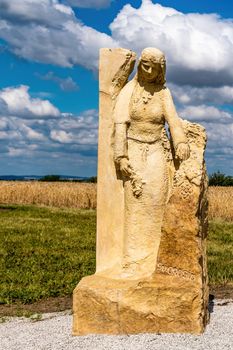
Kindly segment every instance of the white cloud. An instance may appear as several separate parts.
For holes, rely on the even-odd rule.
[[[111,0],[64,0],[64,2],[70,5],[70,6],[84,8],[98,8],[96,9],[104,8],[110,6]]]
[[[28,92],[29,88],[30,87],[22,85],[18,87],[10,87],[0,90],[0,99],[5,102],[6,106],[5,110],[1,111],[0,110],[0,114],[5,113],[13,115],[17,115],[19,117],[39,118],[50,117],[58,117],[60,114],[59,110],[54,106],[47,100],[43,100],[38,98],[31,98]]]
[[[56,141],[60,143],[68,144],[76,144],[80,145],[97,146],[98,123],[97,120],[97,111],[93,110],[89,110],[84,112],[80,117],[75,117],[71,114],[63,114],[63,118],[61,118],[59,122],[51,128],[50,136],[52,140]]]
[[[208,123],[215,122],[228,124],[233,122],[233,114],[217,108],[218,107],[204,105],[194,106],[190,105],[185,107],[178,112],[182,116],[180,117],[196,122],[206,122]],[[226,124],[225,127],[229,127]]]
[[[128,47],[135,50],[139,53],[144,47],[150,46],[154,46],[163,50],[166,54],[168,62],[168,71],[170,79],[177,83],[188,83],[216,85],[225,83],[226,84],[233,83],[233,67],[232,63],[233,49],[233,20],[223,20],[215,14],[202,14],[194,13],[186,14],[179,12],[172,8],[164,7],[158,4],[154,4],[149,0],[143,0],[140,8],[136,9],[130,5],[126,5],[120,12],[111,25],[112,35],[113,39],[119,42],[124,47]]]
[[[62,113],[53,105],[49,101],[31,97],[28,86],[21,86],[19,87],[10,87],[0,90],[0,100],[4,106],[3,110],[0,109],[0,140],[6,140],[10,147],[15,147],[12,142],[16,141],[21,144],[23,148],[33,143],[38,145],[43,149],[49,152],[54,148],[68,147],[71,151],[74,146],[76,152],[76,146],[79,145],[79,151],[84,152],[92,150],[96,151],[97,144],[98,112],[95,110],[87,110],[78,116],[71,113]]]
[[[0,140],[8,140],[17,141],[21,139],[21,133],[20,135],[19,131],[15,130],[9,130],[5,131],[0,131]]]
[[[2,9],[0,13],[0,37],[8,43],[11,50],[17,55],[24,58],[38,62],[49,63],[65,67],[71,67],[74,65],[79,64],[91,69],[96,69],[98,65],[99,48],[103,47],[112,47],[118,45],[111,37],[104,33],[101,33],[90,27],[84,25],[76,18],[72,9],[68,6],[62,5],[56,0],[45,0],[41,1],[33,0],[10,0],[0,0],[0,6]]]
[[[184,104],[190,104],[194,105],[197,104],[209,103],[221,105],[222,104],[233,104],[233,86],[209,87],[194,87],[185,85],[183,86],[179,86],[175,84],[168,84],[172,92],[173,96],[177,103]]]
[[[233,174],[233,160],[232,156],[233,152],[233,113],[227,112],[218,108],[214,106],[208,106],[204,105],[194,106],[190,105],[185,107],[179,111],[179,115],[183,118],[195,123],[201,123],[205,127],[207,135],[207,142],[206,157],[208,168],[208,172],[211,173],[218,169],[227,174]]]
[[[28,86],[21,86],[19,87],[10,87],[0,90],[0,100],[4,106],[3,111],[0,110],[0,146],[2,154],[7,153],[11,158],[16,157],[28,158],[27,157],[41,158],[50,157],[55,158],[62,154],[63,158],[73,153],[75,158],[82,157],[83,161],[88,157],[95,160],[97,145],[98,114],[96,110],[87,110],[80,115],[76,115],[69,113],[62,113],[54,106],[49,101],[30,97]]]
[[[61,21],[75,19],[74,11],[68,6],[62,5],[56,0],[20,0],[22,1],[14,0],[0,0],[0,6],[1,12],[0,17],[1,17],[10,23],[13,22],[23,25],[25,23],[31,23],[43,25],[50,23],[50,27],[54,26],[58,26]]]
[[[233,67],[232,63],[233,51],[233,20],[225,20],[214,14],[201,14],[195,13],[185,14],[174,9],[155,4],[150,0],[143,0],[140,8],[135,8],[128,4],[123,8],[110,26],[112,32],[112,36],[100,32],[91,27],[83,25],[76,16],[71,7],[60,3],[56,0],[45,0],[41,1],[33,0],[0,0],[1,11],[0,16],[0,37],[8,43],[11,50],[16,54],[26,59],[68,67],[79,64],[89,69],[97,70],[98,64],[99,47],[125,47],[134,50],[139,54],[145,46],[155,46],[165,51],[168,63],[168,80],[180,84],[219,86],[220,85],[231,85],[233,81]],[[91,2],[85,2],[89,6]]]
[[[23,149],[12,147],[8,147],[8,156],[11,157],[17,157],[25,155],[25,149]]]
[[[16,88],[10,87],[0,90],[0,100],[1,104],[4,108],[0,111],[0,140],[1,158],[2,164],[8,164],[4,167],[4,171],[9,172],[25,174],[35,173],[40,174],[42,168],[45,173],[52,172],[81,175],[94,175],[96,171],[97,131],[98,125],[97,118],[98,112],[95,110],[88,110],[79,115],[75,115],[70,113],[62,113],[48,101],[39,98],[33,99],[29,93],[29,88],[25,86]]]
[[[37,141],[45,141],[46,139],[46,137],[41,133],[34,130],[28,126],[24,124],[20,126],[21,131],[23,132],[26,138],[27,139],[34,142]]]
[[[54,72],[50,71],[48,73],[44,75],[36,74],[40,79],[45,80],[49,80],[53,81],[58,84],[61,90],[66,91],[74,91],[79,89],[77,88],[79,88],[77,84],[72,78],[73,77],[62,78],[55,75]]]
[[[8,123],[6,119],[7,118],[4,118],[0,119],[0,130],[3,130],[7,128]]]
[[[71,143],[73,140],[72,134],[70,133],[65,132],[67,131],[61,130],[52,130],[50,133],[51,139],[55,141],[57,141],[61,143]]]
[[[229,153],[229,150],[231,150],[230,154],[232,154],[233,146],[233,123],[226,125],[218,123],[212,123],[208,125],[207,135],[208,133],[208,147],[207,151],[212,154],[212,156]],[[233,159],[231,159],[231,162],[233,166]]]
[[[64,118],[60,119],[59,126],[61,129],[65,130],[88,129],[92,130],[93,129],[97,131],[98,125],[98,111],[93,109],[89,110],[87,110],[82,113],[78,118],[74,118],[73,114],[63,113]]]

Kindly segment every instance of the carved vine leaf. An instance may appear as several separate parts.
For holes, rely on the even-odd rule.
[[[171,163],[174,170],[174,174],[172,182],[172,187],[171,194],[175,189],[179,189],[180,196],[184,199],[188,199],[193,194],[194,186],[199,186],[203,175],[203,155],[202,153],[205,147],[206,143],[206,136],[205,129],[201,125],[184,120],[182,120],[182,125],[190,146],[190,157],[185,161],[181,162],[177,168],[174,168],[173,163]],[[168,150],[168,154],[172,155],[171,154],[171,150]],[[165,152],[166,150],[166,142],[165,144]]]
[[[121,67],[119,69],[115,75],[112,80],[112,84],[110,89],[110,93],[112,97],[113,100],[115,100],[121,90],[127,82],[130,74],[131,74],[134,68],[135,63],[136,59],[136,55],[133,51],[129,51],[126,55],[126,57],[125,61]]]
[[[143,191],[143,184],[145,184],[145,183],[139,175],[137,175],[133,170],[130,176],[130,180],[132,187],[133,195],[138,198],[139,197],[142,195]]]
[[[170,162],[173,159],[171,149],[171,144],[166,131],[165,126],[162,130],[161,135],[161,141],[165,154],[165,156],[166,160]]]

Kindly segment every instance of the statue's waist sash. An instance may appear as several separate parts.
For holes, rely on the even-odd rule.
[[[137,122],[131,122],[128,129],[127,134],[127,138],[131,139],[145,143],[153,143],[158,141],[161,140],[161,135],[164,124],[157,124]]]

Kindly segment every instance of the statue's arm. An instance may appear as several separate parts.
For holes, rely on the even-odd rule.
[[[127,126],[129,117],[128,116],[128,109],[127,102],[125,98],[125,88],[123,88],[118,96],[115,106],[114,111],[114,161],[117,162],[122,158],[128,158],[127,145]]]
[[[125,123],[115,123],[114,143],[114,161],[117,162],[122,158],[127,158],[128,160],[127,141],[127,124]]]
[[[163,105],[165,119],[168,123],[171,134],[172,139],[176,155],[176,157],[181,159],[182,160],[189,158],[190,151],[189,148],[188,141],[185,134],[182,126],[181,121],[176,111],[176,109],[169,89],[165,88],[163,92],[164,92],[163,101],[164,107]]]
[[[114,160],[116,164],[124,175],[130,175],[131,169],[128,158],[127,132],[128,125],[130,121],[129,118],[129,104],[132,93],[133,83],[129,82],[121,91],[117,99],[114,110]]]

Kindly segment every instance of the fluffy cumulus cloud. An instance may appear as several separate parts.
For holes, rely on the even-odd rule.
[[[233,90],[231,86],[209,87],[204,87],[200,88],[189,86],[179,86],[174,84],[170,84],[170,88],[172,92],[177,108],[178,112],[181,117],[190,121],[202,124],[206,129],[208,140],[206,154],[208,169],[210,173],[219,169],[228,174],[233,174],[233,113],[232,106]]]
[[[199,87],[195,87],[188,85],[180,86],[176,84],[169,84],[169,86],[177,103],[185,105],[190,104],[199,105],[205,103],[219,105],[229,104],[229,105],[233,104],[233,86],[228,86],[224,85],[224,80],[223,82],[223,86],[215,87],[205,87],[207,86]]]
[[[189,120],[193,122],[199,122],[205,126],[207,132],[208,138],[208,145],[207,150],[209,154],[213,157],[219,154],[222,150],[231,148],[233,151],[233,112],[228,112],[213,106],[204,105],[194,106],[190,105],[180,109],[178,109],[179,115],[183,118]],[[231,158],[231,164],[229,164],[233,171],[233,162]]]
[[[52,140],[62,144],[73,144],[95,146],[96,148],[97,142],[97,130],[98,126],[97,119],[97,110],[90,110],[84,112],[81,116],[74,118],[73,114],[63,114],[63,117],[56,126],[51,127],[50,136]]]
[[[227,124],[231,124],[233,121],[233,113],[232,109],[233,97],[233,87],[229,86],[213,87],[203,87],[181,86],[174,84],[169,84],[169,87],[172,93],[174,100],[179,112],[180,116],[187,119],[198,122],[205,122],[209,124],[213,122],[216,123],[224,124],[226,128],[229,128]]]
[[[40,1],[34,0],[10,0],[0,0],[0,38],[6,41],[11,51],[21,57],[38,62],[49,63],[65,67],[70,67],[76,64],[82,65],[89,69],[96,69],[98,62],[98,56],[99,48],[104,47],[112,47],[117,45],[111,37],[104,33],[101,33],[90,27],[83,25],[76,17],[71,7],[61,3],[56,0],[44,0]]]
[[[233,21],[221,19],[217,14],[201,14],[195,13],[185,14],[172,8],[164,7],[159,4],[153,4],[151,0],[143,0],[140,8],[136,9],[130,5],[126,5],[121,11],[110,26],[113,39],[121,43],[122,46],[132,48],[138,52],[147,46],[153,46],[158,47],[163,50],[166,54],[168,62],[168,71],[170,79],[177,83],[190,83],[199,85],[203,84],[214,85],[222,84],[224,80],[228,84],[233,82],[233,67],[232,63],[233,47]]]
[[[33,158],[37,167],[39,163],[44,169],[44,164],[48,163],[49,172],[53,163],[52,171],[58,166],[57,171],[61,174],[63,167],[69,168],[72,163],[74,167],[82,165],[82,172],[85,167],[91,167],[90,176],[95,172],[97,141],[97,131],[98,125],[97,110],[88,110],[79,115],[61,112],[53,105],[49,101],[38,98],[31,98],[28,87],[24,86],[19,87],[10,87],[0,90],[0,100],[5,108],[1,109],[0,128],[0,139],[1,155],[2,159],[9,157],[16,162],[18,158],[20,166],[25,166],[24,161],[28,160],[30,164]],[[59,165],[56,164],[58,158],[59,160]],[[81,173],[80,170],[76,175]]]
[[[105,6],[109,1],[92,0],[86,1],[70,0],[62,3],[57,0],[44,0],[40,1],[34,0],[0,0],[0,37],[5,40],[11,51],[26,59],[68,67],[78,64],[90,69],[97,69],[99,48],[120,46],[130,48],[138,53],[146,46],[153,46],[161,48],[166,54],[168,63],[168,76],[174,83],[183,84],[218,86],[224,81],[226,85],[231,85],[233,81],[233,67],[232,63],[233,49],[233,21],[223,19],[215,14],[201,14],[195,13],[185,14],[174,9],[155,4],[150,0],[143,0],[140,8],[135,8],[129,4],[124,6],[110,26],[112,32],[111,36],[84,25],[76,16],[71,6],[85,4],[89,6]]]
[[[109,6],[112,0],[64,0],[65,3],[68,4],[73,7],[86,8],[95,8],[99,9],[101,8],[105,8]]]
[[[222,124],[218,123],[211,123],[208,127],[208,147],[206,152],[209,169],[217,169],[222,169],[228,174],[233,174],[233,123],[229,124],[227,128]]]
[[[139,53],[145,46],[157,46],[165,51],[169,62],[169,74],[171,79],[176,82],[185,83],[192,81],[196,84],[206,83],[211,84],[217,84],[225,78],[228,83],[233,81],[232,55],[233,51],[233,22],[224,20],[213,14],[208,15],[194,14],[184,14],[173,9],[154,4],[149,0],[143,0],[140,8],[136,9],[127,4],[120,12],[111,25],[112,37],[84,25],[77,19],[71,7],[54,0],[43,0],[39,2],[35,0],[22,0],[19,4],[18,0],[0,0],[1,14],[0,19],[1,38],[8,42],[12,51],[20,56],[37,61],[57,64],[63,66],[71,66],[75,64],[79,64],[94,70],[97,66],[99,47],[111,47],[118,46],[129,47]],[[92,5],[102,5],[108,2],[93,1]],[[80,5],[76,0],[70,0],[69,5]],[[86,5],[91,5],[91,1],[86,1]]]
[[[3,108],[0,108],[0,114],[16,115],[25,118],[41,118],[54,117],[58,117],[60,114],[59,110],[54,106],[47,100],[42,100],[38,98],[31,98],[28,91],[30,87],[22,85],[19,87],[14,87],[6,88],[0,91],[0,102],[3,106]]]
[[[178,105],[178,112],[181,117],[195,123],[199,123],[205,127],[207,134],[208,140],[206,152],[207,164],[209,172],[213,172],[219,169],[224,172],[228,174],[233,174],[233,111],[229,109],[228,111],[223,109],[218,106],[213,106],[202,104],[200,105],[187,105],[182,107]]]

